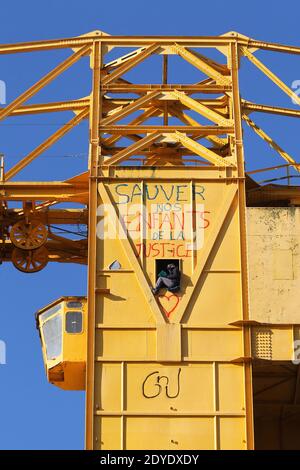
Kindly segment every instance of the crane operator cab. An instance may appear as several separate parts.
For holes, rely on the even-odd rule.
[[[87,346],[86,328],[87,322],[87,301],[85,297],[62,297],[53,302],[40,310],[36,314],[36,324],[39,331],[42,347],[43,356],[47,377],[49,382],[65,390],[85,390],[85,378]]]

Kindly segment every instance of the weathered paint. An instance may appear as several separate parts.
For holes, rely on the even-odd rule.
[[[250,288],[250,305],[251,319],[264,323],[295,324],[300,323],[300,298],[299,294],[300,284],[300,248],[299,244],[300,222],[300,208],[290,207],[269,207],[265,208],[247,208],[248,224],[248,249]]]

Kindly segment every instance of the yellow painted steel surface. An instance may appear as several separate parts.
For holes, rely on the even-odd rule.
[[[254,359],[261,359],[269,361],[286,361],[299,363],[300,354],[300,329],[299,325],[282,325],[262,324],[261,326],[252,326],[252,355]]]
[[[245,449],[251,445],[247,440],[244,329],[231,324],[243,319],[241,268],[241,240],[236,172],[216,168],[191,170],[187,167],[174,170],[124,167],[111,169],[109,177],[98,184],[97,269],[94,393],[94,449]],[[178,259],[182,277],[180,293],[172,293],[164,289],[155,299],[149,287],[155,285],[157,260],[173,260]],[[118,214],[123,223],[116,223]]]

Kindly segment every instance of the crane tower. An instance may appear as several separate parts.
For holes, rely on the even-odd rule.
[[[201,37],[112,36],[97,30],[79,37],[26,43],[0,45],[0,62],[3,55],[66,50],[69,56],[0,110],[0,121],[18,116],[72,113],[71,118],[45,140],[13,165],[2,159],[0,205],[1,259],[27,274],[40,271],[50,262],[87,264],[88,274],[87,298],[62,297],[39,311],[36,318],[41,337],[48,380],[63,389],[86,389],[86,449],[246,449],[275,447],[289,439],[299,421],[288,421],[282,407],[294,416],[298,408],[298,368],[293,347],[300,331],[291,292],[278,315],[277,308],[282,300],[271,294],[280,289],[296,289],[295,254],[284,237],[288,226],[296,233],[300,190],[290,182],[298,174],[299,164],[253,121],[252,114],[265,113],[298,118],[300,98],[256,56],[259,50],[299,55],[300,48],[258,41],[234,32],[219,36]],[[24,180],[21,173],[34,161],[83,121],[88,121],[89,158],[86,170],[63,181]],[[240,95],[239,74],[242,61],[249,61],[295,103],[288,108],[253,103]],[[90,61],[86,73],[91,79],[89,95],[70,100],[41,103],[32,98],[68,69],[86,58]],[[245,171],[243,122],[260,137],[285,161],[265,169],[263,163],[251,171]],[[83,223],[88,229],[88,241],[54,234],[51,226],[66,226]],[[154,289],[159,278],[164,278],[169,265],[173,265],[181,274],[179,285]],[[256,182],[256,176],[273,170],[285,172],[270,181]],[[276,254],[267,228],[274,222],[275,213]],[[275,265],[271,274],[267,254],[271,251]],[[291,386],[288,392],[280,385],[284,379]],[[66,202],[75,204],[72,209],[62,206]]]

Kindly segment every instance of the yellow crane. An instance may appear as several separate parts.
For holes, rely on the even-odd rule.
[[[42,270],[49,261],[87,264],[88,274],[87,298],[62,297],[39,311],[36,316],[48,380],[61,388],[86,391],[86,449],[252,449],[276,444],[265,442],[267,438],[254,427],[254,412],[261,409],[254,392],[276,388],[294,355],[292,345],[298,334],[297,319],[268,319],[258,303],[254,311],[248,302],[265,294],[253,291],[250,260],[246,256],[257,242],[246,229],[247,207],[300,205],[300,191],[298,186],[258,184],[250,175],[279,168],[299,170],[299,164],[248,116],[254,112],[269,113],[298,118],[300,110],[253,103],[240,98],[239,71],[241,61],[244,56],[299,106],[300,97],[256,57],[255,52],[261,50],[300,55],[300,48],[258,41],[234,32],[220,36],[200,37],[112,36],[99,30],[78,37],[26,43],[0,45],[0,55],[66,49],[71,52],[67,58],[6,106],[0,109],[0,121],[12,117],[72,111],[74,116],[28,154],[6,170],[1,163],[0,199],[1,257],[26,274]],[[85,119],[89,124],[89,164],[85,172],[63,181],[22,181],[20,172]],[[89,57],[92,76],[90,95],[68,101],[28,104],[28,100],[84,57]],[[284,158],[286,164],[245,173],[242,125],[243,121]],[[199,79],[195,83],[170,81],[170,63],[174,57],[192,66]],[[79,224],[88,226],[88,243],[53,234],[51,225]],[[161,78],[160,83],[141,83],[139,70],[147,60],[155,59]],[[157,284],[159,278],[165,279],[170,265],[182,275],[176,285]],[[74,209],[55,208],[61,201],[74,203]],[[290,365],[289,371],[297,386],[297,366]],[[279,277],[286,258],[282,253],[276,272]],[[265,397],[265,402],[275,407],[276,394]],[[277,411],[271,415],[271,428],[277,426]],[[10,207],[11,201],[22,201],[22,209]],[[292,433],[292,428],[288,426],[277,431],[285,435]],[[211,58],[210,51],[219,53],[220,61]],[[297,412],[298,388],[292,405]],[[255,211],[250,218],[254,226],[258,216]],[[112,50],[117,58],[107,61]],[[266,244],[257,258],[269,248]],[[287,263],[285,276],[290,275]]]

